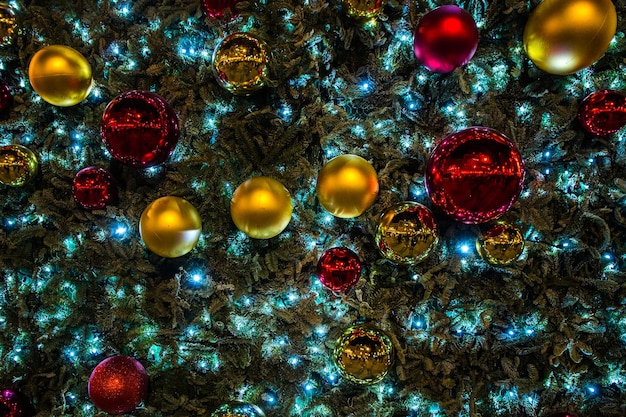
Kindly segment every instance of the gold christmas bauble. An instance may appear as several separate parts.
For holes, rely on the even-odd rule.
[[[517,260],[522,253],[524,248],[524,239],[519,229],[508,223],[504,222],[498,222],[485,232],[480,234],[476,241],[476,248],[481,258],[491,264],[501,266],[510,264]]]
[[[532,12],[525,26],[523,37],[524,46],[527,54],[537,67],[549,73],[563,75],[576,72],[593,64],[605,53],[616,32],[617,20],[616,9],[611,0],[544,0]]]
[[[149,250],[162,257],[169,258],[175,258],[185,255],[193,249],[199,240],[202,228],[201,218],[195,207],[185,199],[174,196],[166,196],[158,199],[149,204],[144,210],[140,219],[139,228],[141,239]]]
[[[386,258],[398,263],[412,265],[420,262],[430,255],[437,245],[439,238],[436,222],[432,212],[424,205],[413,202],[404,202],[387,210],[381,217],[377,227],[375,238],[377,247]]]
[[[276,180],[265,176],[257,176],[249,179],[240,185],[233,194],[230,207],[231,217],[237,228],[250,237],[260,239],[269,239],[281,233],[287,226],[291,219],[293,208],[290,194],[283,184]]]
[[[21,145],[15,144],[0,147],[0,183],[10,186],[16,187],[25,185],[36,175],[38,168],[38,160],[35,154],[29,149]]]
[[[89,95],[92,85],[92,71],[89,63],[83,55],[73,48],[61,45],[52,45],[40,49],[31,59],[28,70],[29,79],[32,87],[43,100],[53,105],[64,107],[76,105],[82,101]]]
[[[212,62],[212,68],[218,84],[233,94],[242,95],[250,94],[264,87],[268,76],[268,54],[266,45],[263,41],[248,33],[238,32],[230,35],[223,39],[214,51]]]
[[[0,2],[0,46],[6,46],[12,43],[15,30],[17,25],[15,12],[13,8],[10,4],[4,2]]]
[[[372,18],[376,16],[381,13],[383,6],[382,0],[343,0],[342,3],[343,7],[348,15],[354,18],[361,19],[365,19]]]
[[[336,342],[333,353],[334,361],[341,376],[352,382],[360,384],[373,384],[382,380],[390,370],[393,360],[393,346],[389,337],[381,330],[366,324],[358,324],[348,328]]]
[[[317,196],[322,206],[336,217],[345,218],[353,218],[359,216],[373,204],[378,194],[379,188],[377,173],[371,164],[359,155],[345,154],[332,159],[322,167],[318,174],[316,189]]]
[[[211,414],[211,417],[265,417],[264,412],[260,408],[255,405],[247,403],[237,402],[235,403],[231,403],[225,404],[221,406]]]

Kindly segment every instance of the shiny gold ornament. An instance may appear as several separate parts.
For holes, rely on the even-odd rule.
[[[517,260],[522,253],[524,248],[524,239],[519,229],[505,222],[498,222],[485,233],[481,233],[476,242],[476,248],[481,258],[491,264],[501,266],[510,264]]]
[[[266,44],[259,39],[247,33],[238,32],[230,35],[223,39],[213,53],[212,68],[218,84],[233,94],[242,95],[248,95],[260,89],[265,85],[268,75],[268,54]]]
[[[617,18],[616,9],[611,0],[543,0],[531,14],[526,24],[523,36],[523,42],[527,54],[537,67],[549,73],[560,75],[571,74],[593,64],[604,54],[616,32]]]
[[[29,78],[32,87],[44,101],[57,106],[66,107],[75,105],[81,102],[89,95],[92,85],[92,72],[89,62],[81,53],[72,48],[61,45],[52,45],[40,49],[31,59],[28,70]]]
[[[439,238],[436,222],[432,212],[424,205],[413,202],[403,202],[389,209],[382,215],[377,228],[375,237],[376,245],[385,257],[397,263],[412,265],[420,262],[430,255],[437,245]]]
[[[353,218],[359,216],[373,204],[378,194],[379,188],[377,173],[371,164],[360,156],[349,154],[334,157],[319,171],[316,188],[317,196],[322,206],[336,217],[345,218]]]
[[[354,18],[361,19],[365,19],[372,18],[376,16],[381,13],[383,6],[382,0],[343,0],[342,5],[348,15]]]
[[[12,43],[16,27],[17,26],[15,13],[13,8],[9,4],[4,2],[0,2],[0,46],[6,46]]]
[[[291,197],[289,192],[281,182],[268,177],[261,176],[251,178],[243,183],[237,188],[232,196],[230,210],[232,219],[238,229],[250,237],[260,239],[269,239],[281,233],[287,226],[290,221],[293,209]]]
[[[334,349],[333,358],[341,376],[352,382],[360,384],[373,384],[382,380],[391,368],[393,357],[393,346],[389,337],[379,329],[365,324],[359,324],[348,328],[336,342]]]
[[[195,207],[185,199],[174,196],[166,196],[155,200],[146,207],[141,216],[139,226],[141,239],[149,250],[160,256],[167,258],[175,258],[185,255],[193,249],[199,240],[202,228],[201,218]]]
[[[21,145],[15,144],[0,147],[0,183],[10,186],[16,187],[25,185],[36,175],[38,168],[38,160],[35,154],[29,149]]]

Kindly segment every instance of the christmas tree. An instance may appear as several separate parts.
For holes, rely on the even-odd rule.
[[[448,72],[433,72],[414,56],[414,30],[427,13],[449,2],[430,0],[373,2],[371,15],[359,1],[241,1],[214,17],[199,0],[15,0],[4,6],[14,12],[14,31],[8,14],[0,22],[7,38],[0,50],[0,74],[14,100],[0,122],[0,146],[22,145],[36,156],[39,167],[32,180],[21,186],[0,185],[0,388],[22,392],[32,403],[38,416],[105,416],[88,395],[89,378],[98,363],[117,354],[137,358],[149,376],[149,394],[132,416],[208,416],[223,404],[238,401],[257,405],[269,416],[544,416],[571,412],[581,416],[625,416],[626,278],[626,163],[624,130],[601,137],[587,132],[576,116],[585,96],[600,90],[625,90],[625,0],[614,0],[618,26],[605,54],[572,73],[561,75],[540,69],[524,51],[524,28],[540,0],[460,0],[456,4],[472,15],[478,30],[478,49],[468,62]],[[474,249],[477,238],[494,222],[465,224],[452,218],[431,202],[423,179],[429,158],[440,139],[472,126],[491,127],[512,140],[524,161],[525,178],[520,196],[500,218],[521,231],[525,245],[520,258],[507,265],[491,265]],[[108,103],[130,90],[156,93],[174,110],[180,134],[171,154],[162,163],[136,167],[118,161],[100,135]],[[377,247],[376,232],[383,212],[407,200],[430,208],[436,220],[438,244],[424,260],[411,266],[386,258]],[[316,190],[319,172],[332,158],[348,154],[362,156],[376,171],[379,189],[376,199],[361,215],[343,219],[321,205]],[[272,238],[254,238],[239,230],[231,216],[231,200],[239,185],[258,175],[274,179],[289,191],[293,208],[287,227]],[[35,53],[50,45],[70,46],[87,60],[94,80],[86,99],[68,106],[50,104],[34,87],[28,68]],[[183,198],[196,209],[202,224],[197,244],[183,256],[164,257],[149,248],[140,235],[141,214],[154,200],[169,196]],[[387,335],[394,359],[382,381],[370,384],[355,383],[341,373],[333,357],[336,342],[348,327],[365,321]],[[224,38],[240,31],[255,37],[267,47],[266,73],[255,90],[236,94],[217,81],[213,55]],[[316,266],[323,251],[344,246],[357,255],[362,267],[356,287],[339,294],[321,284]],[[77,171],[90,166],[105,168],[115,180],[118,198],[103,208],[85,209],[74,199],[73,184]],[[626,110],[619,106],[612,111],[617,118]],[[0,408],[0,415],[17,415]]]

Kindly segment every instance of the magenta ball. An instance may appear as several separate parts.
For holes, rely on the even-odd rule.
[[[446,5],[434,9],[423,16],[415,30],[414,37],[414,52],[417,59],[430,71],[442,73],[451,72],[456,68],[466,64],[473,56],[478,46],[478,30],[475,22],[471,14],[455,5]]]

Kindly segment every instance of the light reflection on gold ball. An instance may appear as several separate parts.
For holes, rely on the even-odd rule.
[[[563,75],[576,72],[593,64],[606,52],[616,32],[617,20],[616,9],[611,0],[544,0],[532,12],[525,26],[523,37],[524,46],[527,54],[537,67],[549,73]]]
[[[41,49],[34,54],[28,66],[28,78],[33,89],[45,101],[56,106],[68,107],[79,103],[86,98],[91,90],[92,80],[91,67],[85,57],[75,49],[61,45],[51,45]]]
[[[6,145],[0,148],[0,183],[10,186],[17,187],[22,186],[29,182],[36,174],[38,169],[38,160],[36,156],[30,149],[18,144]]]
[[[504,222],[499,222],[494,225],[485,233],[481,233],[476,242],[476,248],[481,258],[491,264],[501,266],[508,265],[517,260],[522,253],[524,248],[524,239],[519,229],[508,223]]]
[[[268,239],[276,236],[286,228],[291,219],[293,208],[291,197],[289,192],[282,183],[270,177],[260,176],[248,179],[235,190],[231,200],[230,210],[232,219],[238,229],[250,237],[260,239]]]
[[[437,245],[439,238],[436,222],[432,212],[424,205],[413,202],[403,202],[389,209],[382,215],[377,228],[375,238],[377,246],[385,257],[397,263],[412,265],[420,262],[430,255]]]
[[[381,13],[383,6],[382,0],[343,0],[342,4],[347,14],[351,17],[359,19],[363,19],[372,18],[376,16]]]
[[[167,258],[175,258],[185,255],[193,249],[199,240],[202,228],[201,218],[195,207],[185,199],[174,196],[166,196],[155,200],[146,207],[141,216],[139,226],[141,239],[149,250],[160,256]]]
[[[16,20],[16,16],[13,8],[8,3],[4,2],[0,2],[0,46],[6,46],[12,43],[15,30],[17,25]]]
[[[213,53],[212,68],[218,84],[233,94],[242,95],[250,94],[264,87],[268,76],[268,55],[267,48],[264,42],[249,33],[236,32],[223,39]]]
[[[383,331],[366,324],[359,324],[349,327],[336,342],[334,349],[333,356],[335,363],[341,376],[352,382],[360,384],[373,384],[379,382],[386,376],[392,365],[394,352],[391,340]]]
[[[345,218],[353,218],[359,216],[373,204],[378,194],[379,188],[377,173],[371,164],[359,155],[345,154],[332,159],[322,167],[318,174],[316,189],[318,199],[322,206],[336,217]]]

